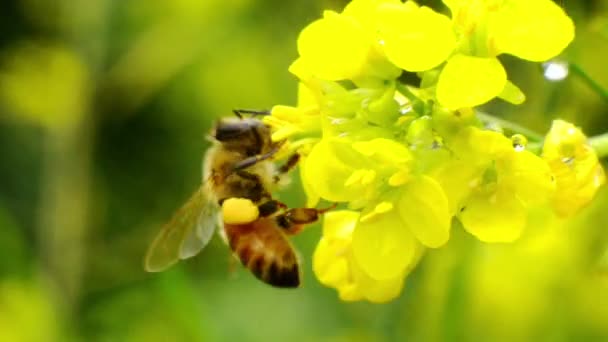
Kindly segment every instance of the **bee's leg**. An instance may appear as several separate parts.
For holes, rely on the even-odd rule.
[[[265,217],[272,215],[278,212],[278,211],[286,209],[287,207],[285,204],[279,201],[272,199],[269,200],[263,203],[258,206],[260,216]]]
[[[279,173],[286,173],[290,171],[299,163],[300,159],[300,154],[296,153],[295,153],[289,157],[286,163],[281,166],[278,170]]]
[[[259,115],[269,115],[271,114],[270,110],[260,110],[240,109],[233,109],[233,113],[240,119],[244,118],[243,117],[243,114],[250,114],[254,116]]]
[[[274,149],[267,153],[259,155],[248,157],[236,163],[233,167],[234,171],[242,170],[249,167],[254,165],[259,162],[262,161],[266,160],[274,156],[278,150],[278,148]]]
[[[338,204],[334,204],[327,208],[322,209],[310,208],[293,208],[288,210],[283,214],[278,216],[277,221],[280,226],[285,229],[288,234],[295,234],[299,232],[303,229],[304,225],[313,223],[317,221],[322,214],[335,208]]]
[[[292,170],[299,163],[300,159],[300,154],[296,153],[292,154],[285,163],[286,164],[281,165],[277,171],[273,179],[275,183],[279,183],[281,179],[281,176],[287,173]]]

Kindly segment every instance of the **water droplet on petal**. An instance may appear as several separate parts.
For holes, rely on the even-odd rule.
[[[516,134],[511,137],[511,139],[513,148],[514,148],[516,152],[524,151],[528,142],[526,137],[520,134]]]
[[[332,119],[331,120],[331,124],[334,125],[338,125],[342,124],[346,122],[346,119],[342,118],[334,118]]]
[[[562,163],[563,163],[569,166],[569,167],[573,167],[574,161],[575,159],[572,157],[564,157],[561,159]]]
[[[543,64],[544,73],[544,77],[548,80],[554,82],[561,81],[567,77],[569,73],[569,67],[568,63],[561,61],[550,61]]]
[[[411,105],[406,106],[402,107],[399,111],[401,115],[405,115],[411,112],[412,112],[413,109]]]
[[[488,130],[493,131],[499,133],[503,133],[503,129],[502,128],[499,124],[492,122],[488,122],[485,124],[485,128]]]

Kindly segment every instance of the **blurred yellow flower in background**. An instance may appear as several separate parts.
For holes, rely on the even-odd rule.
[[[572,124],[562,120],[555,120],[544,141],[542,155],[550,167],[557,185],[557,190],[553,198],[553,207],[559,216],[570,216],[576,213],[593,199],[597,191],[605,182],[605,173],[594,150],[587,142],[587,138],[580,129]]]

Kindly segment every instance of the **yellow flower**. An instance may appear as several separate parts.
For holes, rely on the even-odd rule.
[[[560,120],[555,120],[545,139],[542,154],[543,159],[547,161],[553,173],[557,185],[553,200],[553,208],[559,216],[570,216],[574,214],[590,202],[598,190],[605,182],[605,173],[594,150],[587,142],[587,137],[573,124]]]
[[[461,139],[465,140],[464,146],[468,146],[469,154],[462,159],[447,163],[443,169],[438,172],[436,176],[442,186],[446,190],[451,210],[459,211],[458,216],[465,229],[483,242],[508,242],[516,240],[521,234],[526,225],[528,207],[542,204],[547,201],[554,190],[554,184],[549,167],[542,159],[528,151],[513,148],[511,140],[499,133],[471,127],[463,131]],[[454,171],[454,166],[460,167]]]
[[[469,56],[462,54],[457,54],[448,60],[441,73],[437,85],[436,94],[437,98],[442,105],[450,109],[456,109],[468,107],[473,107],[487,102],[497,96],[503,89],[507,81],[507,74],[499,60],[495,58]]]
[[[338,291],[340,299],[347,301],[365,300],[378,303],[387,302],[398,296],[402,289],[405,276],[413,267],[421,255],[422,250],[409,251],[413,259],[407,268],[403,268],[399,273],[384,279],[377,279],[370,276],[358,263],[353,252],[353,235],[360,217],[358,212],[345,210],[327,213],[324,218],[323,235],[316,248],[313,258],[313,271],[321,283]]]
[[[520,58],[532,61],[545,61],[559,54],[574,39],[574,26],[571,20],[556,3],[550,0],[444,0],[445,4],[451,9],[454,25],[461,38],[460,53],[449,59],[439,78],[437,86],[437,98],[441,104],[451,109],[476,106],[484,103],[497,96],[516,104],[521,103],[524,99],[523,95],[517,87],[508,81],[503,67],[495,57],[502,53],[511,54]]]
[[[376,180],[376,175],[374,170],[370,168],[364,156],[352,148],[351,143],[343,139],[335,138],[326,138],[315,144],[301,167],[304,177],[303,182],[312,192],[329,201],[336,202],[346,202],[357,199],[367,198],[374,187]]]
[[[412,2],[393,4],[384,4],[378,7],[377,13],[378,27],[378,34],[383,50],[390,61],[404,70],[416,72],[432,69],[446,60],[456,47],[456,37],[453,32],[449,18],[425,6],[419,7]]]
[[[397,241],[404,241],[399,233],[403,231],[412,236],[416,243],[421,243],[428,247],[436,248],[446,243],[449,238],[449,232],[451,217],[447,198],[440,185],[433,179],[424,175],[411,175],[410,170],[412,156],[408,148],[402,144],[389,139],[378,138],[367,141],[359,141],[352,143],[342,138],[324,138],[313,147],[302,168],[304,186],[309,189],[308,193],[332,202],[349,202],[350,208],[365,208],[360,233],[377,220],[389,220],[396,230],[389,228],[376,230],[378,238],[386,231],[386,236]],[[373,245],[371,237],[360,240],[365,244]],[[365,261],[360,259],[360,264],[364,265]],[[406,242],[404,248],[409,249]],[[392,232],[397,235],[391,237]]]
[[[449,210],[449,206],[448,199],[443,189],[437,181],[428,176],[423,175],[413,179],[401,188],[401,193],[396,203],[397,209],[404,227],[411,231],[418,241],[428,247],[435,248],[443,246],[448,240],[450,231],[452,215]]]
[[[356,9],[341,14],[331,11],[324,11],[324,17],[312,23],[302,30],[298,39],[299,63],[305,64],[314,76],[326,80],[338,80],[374,77],[382,79],[395,79],[399,74],[399,70],[386,61],[379,53],[377,40],[373,33],[364,26],[365,22],[360,22]]]

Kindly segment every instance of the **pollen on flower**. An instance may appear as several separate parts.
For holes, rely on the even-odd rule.
[[[365,222],[370,220],[377,216],[377,215],[386,213],[392,210],[394,207],[393,203],[387,201],[383,201],[375,206],[370,212],[366,214],[361,217],[360,222]]]
[[[376,176],[376,171],[364,169],[354,171],[351,176],[344,182],[344,187],[348,187],[352,186],[356,184],[365,185],[369,185],[375,180]]]

